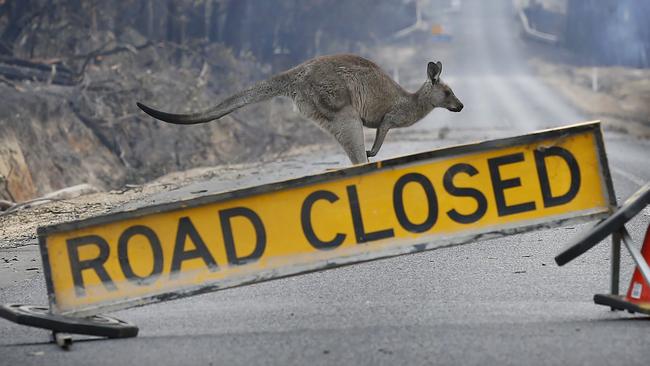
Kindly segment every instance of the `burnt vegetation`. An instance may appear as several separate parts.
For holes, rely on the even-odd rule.
[[[414,9],[412,5],[390,0],[165,0],[0,0],[0,132],[0,199],[22,201],[48,191],[84,182],[103,188],[115,187],[130,182],[143,182],[172,171],[198,166],[261,160],[287,151],[295,146],[320,142],[324,135],[293,113],[288,102],[280,100],[258,105],[226,117],[221,122],[188,128],[161,124],[143,115],[135,106],[137,99],[178,112],[202,109],[244,86],[317,55],[344,52],[364,53],[371,47],[412,22]]]

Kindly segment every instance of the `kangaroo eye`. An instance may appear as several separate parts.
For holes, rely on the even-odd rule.
[[[446,90],[444,94],[445,94],[445,97],[449,97],[451,95],[451,91],[447,90]]]

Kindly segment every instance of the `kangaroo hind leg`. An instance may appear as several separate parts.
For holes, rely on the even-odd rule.
[[[353,113],[339,113],[324,127],[332,134],[342,147],[354,165],[368,163],[364,142],[364,138],[363,127],[361,119]]]

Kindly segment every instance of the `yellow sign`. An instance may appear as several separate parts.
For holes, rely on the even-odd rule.
[[[262,186],[44,228],[39,233],[52,310],[56,313],[85,315],[174,298],[336,266],[475,241],[482,237],[509,234],[593,218],[609,213],[612,194],[599,123],[589,123],[517,137],[449,148]]]

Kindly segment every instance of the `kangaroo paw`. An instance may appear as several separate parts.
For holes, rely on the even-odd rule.
[[[375,152],[370,151],[366,151],[367,158],[368,156],[369,158],[372,157],[376,156],[377,153]]]

